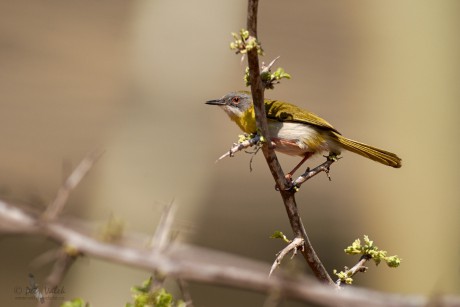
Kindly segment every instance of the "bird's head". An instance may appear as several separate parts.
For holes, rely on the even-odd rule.
[[[215,105],[219,106],[234,120],[242,117],[245,115],[246,111],[250,109],[253,105],[252,98],[249,92],[241,91],[231,92],[227,94],[220,99],[212,100],[207,101],[206,104],[211,105]]]

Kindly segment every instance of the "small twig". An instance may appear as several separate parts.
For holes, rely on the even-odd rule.
[[[256,149],[253,151],[252,152],[246,151],[245,152],[252,155],[249,162],[249,167],[251,173],[253,169],[252,166],[253,160],[256,155],[260,150],[262,147],[262,145],[258,144],[260,145],[256,145]]]
[[[30,266],[31,270],[35,270],[40,268],[52,262],[56,261],[59,256],[61,251],[61,247],[59,246],[60,247],[50,250],[49,250],[36,257],[29,263],[29,268]]]
[[[346,276],[351,277],[352,277],[358,273],[359,272],[366,272],[368,268],[365,266],[364,265],[365,263],[371,259],[372,259],[372,257],[368,255],[363,255],[360,259],[357,264],[356,264],[351,268],[347,270],[344,272]],[[336,282],[337,286],[341,286],[343,281],[339,278]]]
[[[64,249],[60,251],[55,263],[54,264],[52,269],[46,280],[46,284],[48,289],[52,289],[60,284],[64,278],[66,274],[72,265],[80,254],[72,254]],[[46,307],[50,306],[53,301],[52,298],[48,298],[42,303],[36,306],[42,307]]]
[[[293,253],[293,258],[297,253],[298,249],[303,249],[305,243],[304,239],[300,237],[296,237],[295,239],[282,250],[278,253],[269,273],[269,277],[271,276],[274,271],[280,264],[282,260],[288,253],[292,251]]]
[[[231,149],[216,160],[216,162],[217,162],[227,157],[233,157],[233,155],[237,152],[245,149],[249,147],[253,146],[259,142],[261,138],[257,133],[255,136],[240,143],[234,144],[234,145]]]
[[[283,298],[279,292],[275,290],[268,295],[264,303],[263,307],[277,307],[281,305]]]
[[[149,292],[153,293],[157,291],[162,288],[164,288],[164,284],[167,276],[163,274],[161,274],[159,270],[154,270],[152,275],[151,278],[151,283],[149,288]]]
[[[92,167],[98,158],[102,155],[102,151],[94,151],[84,158],[65,181],[61,186],[54,200],[46,209],[42,216],[42,221],[48,221],[56,219],[63,209],[66,204],[72,190],[77,186]]]
[[[152,239],[151,245],[152,255],[154,257],[165,250],[169,243],[170,239],[170,233],[174,217],[175,210],[173,205],[173,201],[172,201],[164,207],[162,215],[158,225]],[[167,277],[159,270],[152,270],[152,282],[150,286],[150,292],[153,292],[163,287],[164,282]]]
[[[65,276],[65,275],[75,261],[77,257],[82,255],[74,249],[69,247],[65,248],[60,247],[59,249],[50,250],[37,257],[30,263],[30,267],[35,270],[51,262],[54,262],[53,267],[47,278],[45,282],[47,288],[52,289],[60,284]],[[48,297],[44,297],[44,300],[36,306],[45,307],[50,306],[53,300]]]
[[[169,204],[164,207],[162,215],[159,223],[153,237],[151,246],[153,251],[163,251],[168,244],[170,240],[170,234],[174,218],[175,212],[175,208],[172,200]]]
[[[60,284],[64,277],[66,273],[70,268],[70,267],[81,254],[79,253],[74,254],[70,253],[64,249],[60,251],[60,252],[51,272],[48,276],[46,280],[46,284],[51,288],[52,288]]]
[[[188,284],[188,282],[184,280],[179,278],[177,281],[186,307],[194,307],[191,295]]]
[[[329,155],[331,156],[328,156],[326,161],[320,165],[310,170],[309,168],[293,182],[293,187],[299,187],[306,181],[313,177],[322,172],[325,172],[330,180],[332,179],[329,175],[330,167],[336,160],[337,162],[337,157],[333,156]]]

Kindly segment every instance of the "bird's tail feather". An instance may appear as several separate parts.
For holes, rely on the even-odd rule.
[[[337,142],[340,143],[341,147],[349,151],[353,152],[362,156],[386,165],[396,168],[400,168],[402,164],[401,163],[401,159],[396,154],[361,143],[347,138],[337,133],[333,132]]]

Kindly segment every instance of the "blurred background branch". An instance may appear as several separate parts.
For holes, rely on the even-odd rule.
[[[89,234],[89,230],[80,225],[78,231],[70,227],[65,222],[55,221],[40,223],[38,216],[0,200],[0,231],[7,231],[11,233],[47,236],[64,246],[70,247],[85,256],[98,258],[111,262],[157,272],[169,277],[260,292],[268,294],[275,292],[284,297],[325,306],[424,306],[431,300],[420,296],[404,296],[384,293],[356,288],[339,291],[314,281],[310,278],[297,276],[293,277],[282,273],[274,274],[271,278],[267,277],[268,264],[224,253],[174,242],[163,249],[151,249],[146,247],[132,246],[134,242],[126,242],[117,244],[99,241]],[[437,306],[458,306],[460,298],[448,296],[433,297]],[[53,271],[50,280],[54,274],[60,279],[68,267],[68,258],[73,258],[68,254],[63,258],[59,258],[55,265],[61,267]],[[10,225],[6,229],[2,225]]]

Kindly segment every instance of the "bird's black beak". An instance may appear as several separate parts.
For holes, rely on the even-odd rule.
[[[224,100],[222,99],[214,99],[216,100],[212,100],[206,101],[206,104],[211,105],[224,105],[226,104]]]

